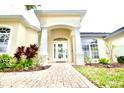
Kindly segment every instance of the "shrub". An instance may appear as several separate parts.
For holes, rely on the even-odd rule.
[[[12,57],[8,56],[10,55],[4,54],[2,55],[0,55],[0,69],[3,69],[10,66],[10,59],[12,62]]]
[[[33,67],[39,66],[43,65],[43,58],[39,55],[35,56],[37,57],[32,58],[33,62]]]
[[[31,45],[29,45],[31,46],[26,48],[26,50],[24,46],[18,47],[16,53],[15,52],[14,57],[18,59],[19,60],[20,60],[22,56],[26,56],[27,60],[28,59],[32,58],[36,56],[38,50],[38,46],[35,44]]]
[[[17,59],[16,58],[12,58],[11,56],[11,58],[7,66],[7,67],[11,68],[12,67],[17,63]]]
[[[34,62],[33,58],[35,58],[37,54],[38,48],[39,47],[35,44],[31,45],[29,45],[31,46],[26,48],[26,50],[24,46],[18,47],[16,53],[14,54],[14,58],[6,54],[0,55],[0,70],[2,71],[6,69],[8,70],[6,71],[10,71],[14,70],[18,71],[29,70],[29,68],[31,68],[33,66]]]
[[[13,65],[12,69],[18,71],[29,70],[30,66],[31,68],[33,64],[33,61],[30,59],[21,59],[18,61],[19,62]]]
[[[117,61],[120,63],[124,63],[124,56],[119,56],[118,58],[117,56]]]
[[[14,54],[14,58],[15,56],[19,61],[21,59],[22,55],[26,54],[25,53],[24,49],[25,51],[25,47],[23,46],[19,47],[18,46],[16,53]]]
[[[18,47],[16,53],[14,55],[15,58],[17,58],[17,63],[13,66],[14,70],[28,70],[31,66],[32,68],[33,62],[33,58],[36,57],[38,49],[38,46],[35,44],[31,45],[29,46],[31,47],[27,47],[25,48],[24,46]]]
[[[11,67],[12,70],[17,71],[23,71],[23,67],[22,62],[19,62],[15,64]],[[18,60],[21,61],[21,60],[22,59]]]
[[[33,61],[31,59],[27,59],[22,63],[24,70],[28,70],[31,66],[32,68]]]
[[[99,58],[99,63],[104,64],[108,64],[109,63],[109,59],[105,58],[101,58],[100,60]]]
[[[25,51],[25,54],[27,59],[34,58],[36,56],[38,49],[37,45],[35,43],[34,45],[30,45],[30,47],[27,47]]]

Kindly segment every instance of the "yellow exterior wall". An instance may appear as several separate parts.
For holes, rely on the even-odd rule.
[[[122,33],[121,33],[106,40],[108,42],[113,42],[111,43],[118,46],[123,45],[124,45],[123,41],[124,43],[124,32]]]
[[[38,31],[34,30],[30,28],[26,28],[24,25],[19,22],[10,21],[12,22],[10,22],[0,21],[0,26],[10,27],[11,28],[10,37],[8,49],[7,54],[14,56],[12,55],[15,53],[18,46],[23,46],[21,45],[25,46],[29,46],[29,44],[38,44]]]
[[[97,38],[98,43],[99,55],[100,58],[106,58],[107,57],[106,50],[106,44],[104,43],[106,43],[104,39],[102,38]]]
[[[3,26],[10,27],[11,29],[11,34],[10,32],[11,36],[10,41],[9,39],[10,45],[8,46],[8,50],[7,54],[12,55],[13,55],[14,52],[15,54],[16,48],[16,44],[17,36],[17,32],[19,28],[19,23],[17,22],[11,22],[13,21],[9,22],[5,22],[3,21],[1,22],[0,20],[0,25]]]
[[[122,33],[121,33],[117,35],[107,39],[106,42],[111,42],[114,46],[115,44],[114,53],[114,61],[118,61],[116,59],[117,56],[124,56],[124,32]]]
[[[65,24],[64,25],[66,24],[71,25],[73,24],[74,26],[78,26],[80,22],[80,16],[75,16],[71,15],[73,16],[68,15],[70,16],[66,15],[65,16],[63,15],[64,16],[58,15],[48,15],[50,16],[46,15],[42,15],[40,18],[41,25],[45,27],[46,27],[53,25]]]
[[[31,44],[35,44],[39,45],[38,42],[38,32],[32,29],[28,28],[27,27],[26,36],[26,45],[29,46]]]
[[[17,31],[17,36],[16,43],[16,47],[21,46],[25,46],[26,44],[26,28],[22,25],[24,24],[19,23],[19,27]]]

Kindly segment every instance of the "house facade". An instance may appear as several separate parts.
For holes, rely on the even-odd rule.
[[[87,56],[91,57],[95,63],[100,58],[107,57],[105,50],[105,43],[110,41],[114,44],[116,45],[116,39],[119,40],[119,43],[122,44],[121,49],[123,48],[123,44],[122,43],[124,39],[124,32],[118,33],[118,30],[113,36],[113,33],[86,33],[80,32],[81,22],[85,16],[86,12],[85,10],[37,10],[30,12],[26,11],[27,15],[25,17],[24,13],[12,14],[0,14],[0,54],[2,54],[6,53],[10,55],[12,55],[16,52],[16,48],[19,46],[28,46],[31,44],[35,44],[39,45],[39,53],[42,57],[44,61],[44,63],[53,62],[66,62],[78,65],[83,65],[84,63],[84,57]],[[120,53],[116,56],[120,55],[123,55],[123,53],[117,49],[115,52]],[[34,16],[30,17],[28,17],[32,14]],[[122,35],[123,36],[118,36],[118,35]],[[33,19],[33,21],[30,20]]]
[[[94,32],[82,32],[80,33],[81,37],[82,48],[84,56],[85,57],[90,57],[94,63],[99,62],[97,61],[101,58],[109,58],[110,56],[108,55],[111,55],[107,53],[110,53],[112,51],[113,62],[117,62],[117,57],[120,56],[124,56],[124,51],[123,53],[124,49],[124,27],[121,28],[111,33],[104,33],[98,32],[92,33]],[[110,51],[108,51],[108,47],[110,50],[112,47],[113,45],[113,49]]]

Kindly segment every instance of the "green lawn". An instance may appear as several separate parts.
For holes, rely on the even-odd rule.
[[[105,87],[106,88],[124,88],[124,68],[113,68],[109,69],[105,68],[97,68],[88,66],[84,66],[82,67],[76,67],[77,70],[92,82],[97,86],[101,88]]]

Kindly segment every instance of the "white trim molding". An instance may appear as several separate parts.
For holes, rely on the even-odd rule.
[[[14,21],[12,20],[17,21],[18,21],[25,25],[25,26],[33,29],[37,31],[42,31],[40,29],[40,25],[39,28],[29,23],[26,18],[22,15],[0,15],[0,20],[5,21]]]

